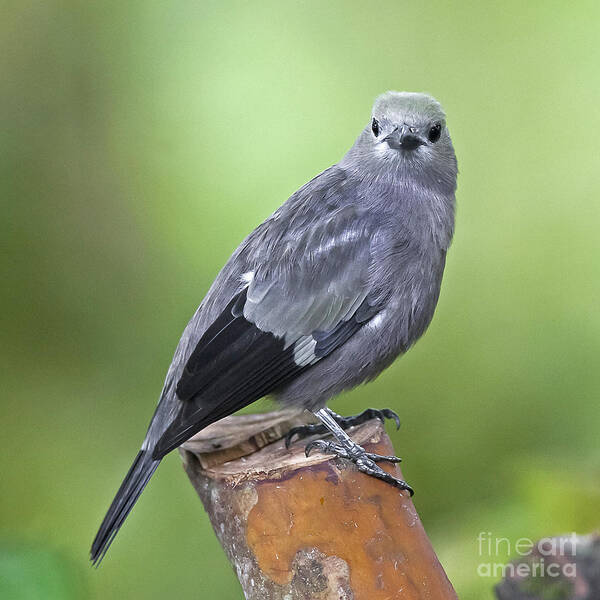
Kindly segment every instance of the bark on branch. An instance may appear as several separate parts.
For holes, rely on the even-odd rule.
[[[227,417],[185,443],[181,450],[185,469],[209,516],[215,532],[238,576],[246,598],[252,600],[362,600],[417,599],[440,600],[456,599],[456,595],[433,550],[413,504],[407,493],[356,471],[351,463],[314,452],[308,459],[304,454],[305,439],[286,450],[281,438],[293,426],[303,423],[304,418],[296,413],[284,411],[270,414]],[[380,422],[374,419],[349,431],[354,440],[371,452],[393,455],[393,447]],[[401,476],[399,469],[391,464],[386,468]]]

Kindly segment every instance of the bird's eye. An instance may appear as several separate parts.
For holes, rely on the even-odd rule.
[[[378,121],[374,118],[373,117],[371,126],[373,134],[377,137],[379,134],[379,125]]]
[[[434,143],[438,141],[441,135],[441,124],[439,123],[435,123],[430,129],[428,134],[428,138],[430,142]]]

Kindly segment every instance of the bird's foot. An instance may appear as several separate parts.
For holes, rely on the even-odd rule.
[[[371,408],[364,410],[361,414],[345,417],[339,415],[327,409],[333,418],[341,428],[345,430],[353,426],[356,426],[374,418],[378,419],[384,424],[386,419],[390,419],[394,421],[398,430],[400,427],[400,420],[397,414],[390,409],[376,409]],[[309,424],[302,426],[298,426],[290,429],[285,438],[285,444],[288,449],[292,441],[295,436],[301,439],[311,435],[318,434],[330,433],[329,429],[324,425],[320,423],[316,424]]]
[[[395,456],[379,455],[367,452],[362,447],[355,443],[345,444],[322,440],[316,440],[308,443],[305,449],[305,453],[308,458],[312,450],[317,449],[321,452],[326,454],[331,453],[337,457],[346,459],[352,461],[360,472],[379,479],[388,483],[402,490],[407,490],[412,497],[414,491],[406,482],[388,473],[379,467],[376,462],[386,462],[397,463],[402,460]]]

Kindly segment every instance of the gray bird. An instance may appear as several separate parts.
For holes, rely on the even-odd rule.
[[[376,462],[400,459],[370,454],[351,440],[343,429],[361,419],[340,417],[324,405],[333,396],[376,377],[423,334],[432,318],[439,294],[446,256],[453,235],[457,165],[443,110],[436,100],[425,94],[387,91],[375,100],[370,121],[342,160],[304,185],[242,242],[218,275],[183,333],[172,360],[157,407],[140,450],[106,514],[91,548],[91,560],[97,565],[163,457],[205,427],[269,394],[282,404],[312,411],[323,425],[290,434],[320,431],[332,433],[334,441],[319,440],[306,446],[307,453],[314,448],[351,460],[361,471],[409,491],[409,485],[380,469]],[[370,411],[364,416],[397,417],[392,411]]]

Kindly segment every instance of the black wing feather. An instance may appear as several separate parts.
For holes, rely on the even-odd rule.
[[[228,347],[231,342],[241,337],[250,324],[245,319],[241,318],[242,313],[239,307],[243,307],[246,298],[247,288],[234,297],[220,315],[211,325],[202,336],[188,360],[176,388],[177,396],[182,400],[189,400],[200,392],[203,384],[212,379],[207,376],[206,369],[212,365],[216,365],[219,358]],[[222,371],[226,365],[220,365]]]

